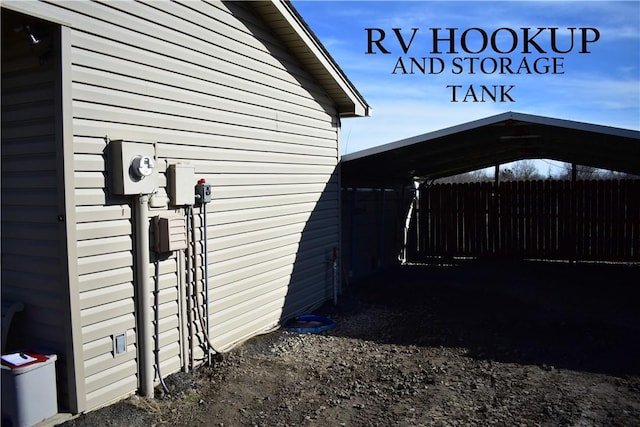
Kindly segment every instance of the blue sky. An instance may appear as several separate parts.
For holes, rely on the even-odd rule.
[[[344,119],[342,125],[342,154],[353,152],[508,111],[512,111],[631,129],[640,130],[640,1],[568,1],[501,1],[493,2],[471,1],[352,1],[294,0],[293,4],[339,65],[373,109],[372,117]],[[524,74],[470,73],[469,60],[461,60],[462,72],[454,75],[454,57],[491,57],[500,62],[500,57],[510,57],[515,71],[524,56],[531,68],[535,59],[557,57],[563,63],[557,74]],[[488,48],[474,56],[459,49],[462,31],[478,27],[489,36],[500,28],[513,29],[518,39],[517,47],[512,54],[501,54]],[[522,28],[557,27],[557,50],[569,50],[571,39],[568,28],[596,28],[600,39],[587,45],[590,53],[580,53],[582,36],[580,29],[573,32],[574,49],[567,53],[555,53],[549,48],[550,33],[548,29],[535,39],[547,53],[522,54]],[[440,73],[403,74],[397,66],[400,57],[409,72],[410,57],[438,57],[444,61],[445,69]],[[430,28],[456,28],[457,54],[444,52],[438,55],[430,52],[433,41]],[[482,86],[515,87],[506,93],[515,101],[494,102],[487,96],[485,102],[474,102],[471,96],[462,101],[471,84],[479,101]],[[373,44],[374,54],[364,54],[368,49],[366,28],[380,28],[386,32],[381,43],[391,54],[384,54]],[[505,29],[497,33],[496,44],[500,50],[507,51],[513,37]],[[479,50],[481,46],[480,32],[471,29],[468,33],[468,50]],[[400,28],[405,42],[410,42],[413,28],[419,28],[405,55],[392,28]],[[452,102],[453,92],[447,85],[458,85],[456,102]],[[440,42],[441,50],[447,50],[447,44]],[[372,37],[380,37],[376,29]],[[595,35],[587,31],[587,39]]]

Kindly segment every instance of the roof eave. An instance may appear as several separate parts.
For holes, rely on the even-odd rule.
[[[284,21],[287,25],[273,25],[272,29],[283,41],[322,86],[328,95],[333,99],[341,117],[366,117],[371,115],[371,108],[360,94],[322,44],[291,3],[286,0],[271,0],[267,2],[262,1],[254,2],[255,9],[268,24],[276,24],[280,21]],[[268,13],[264,13],[268,4]],[[291,35],[295,36],[293,41]]]

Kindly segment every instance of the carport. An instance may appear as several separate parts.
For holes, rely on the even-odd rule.
[[[509,112],[417,136],[343,156],[341,167],[343,198],[343,257],[345,268],[351,276],[359,276],[400,261],[421,260],[425,255],[469,257],[507,255],[521,258],[624,261],[640,262],[640,180],[591,183],[576,181],[576,164],[640,175],[640,132],[630,130],[514,112]],[[573,164],[574,173],[570,181],[499,182],[498,165],[524,159],[550,159]],[[430,183],[435,179],[471,171],[496,166],[495,182],[440,188],[437,207],[432,203]]]

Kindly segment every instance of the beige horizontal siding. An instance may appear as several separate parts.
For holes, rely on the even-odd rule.
[[[100,35],[107,31],[113,39],[125,43],[133,38],[140,40],[145,49],[139,53],[152,56],[146,57],[143,62],[147,64],[154,54],[160,53],[174,59],[178,59],[191,64],[207,64],[216,62],[223,71],[229,74],[244,75],[247,82],[262,82],[266,76],[274,79],[288,91],[297,93],[302,97],[306,96],[305,91],[300,85],[299,80],[277,62],[273,61],[273,53],[264,48],[258,50],[236,41],[232,44],[230,38],[232,28],[219,28],[224,31],[223,44],[219,46],[215,44],[214,34],[208,31],[204,39],[196,38],[193,33],[186,34],[165,25],[147,21],[143,18],[130,16],[129,14],[117,14],[114,11],[113,16],[119,16],[119,28],[106,28],[104,23],[85,17],[72,16],[77,20],[84,20],[91,23],[93,34]],[[108,16],[109,11],[103,9],[95,11],[104,17]],[[128,3],[125,7],[128,12],[136,8]],[[186,26],[184,20],[180,19],[180,29]],[[215,29],[210,23],[206,23],[207,27]],[[170,15],[164,14],[164,18],[170,18]],[[280,60],[288,58],[284,54]],[[236,11],[240,12],[239,7],[235,7]],[[269,31],[262,31],[263,36]],[[292,68],[297,64],[291,63]]]
[[[155,99],[161,98],[169,103],[185,104],[184,100],[187,95],[190,103],[185,105],[192,108],[205,107],[205,111],[218,111],[230,114],[248,115],[260,119],[276,120],[280,123],[287,125],[307,126],[322,129],[323,121],[317,117],[317,111],[313,110],[310,104],[308,115],[295,115],[288,112],[289,104],[293,99],[277,101],[267,98],[263,91],[253,94],[245,92],[242,101],[235,99],[241,90],[224,86],[216,81],[216,90],[207,93],[203,92],[203,86],[196,78],[188,79],[181,76],[180,88],[175,86],[175,77],[170,72],[153,68],[146,64],[132,64],[122,59],[123,69],[120,74],[126,71],[132,76],[143,72],[148,73],[146,81],[125,75],[120,75],[116,78],[109,71],[94,69],[76,68],[73,75],[80,99],[90,99],[97,94],[104,98],[104,103],[108,104],[109,99],[117,100],[118,92],[110,88],[118,84],[122,90],[126,90],[139,100],[153,92]],[[80,51],[78,55],[86,55],[88,60],[105,61],[103,57],[91,52]],[[122,51],[118,46],[118,53]]]
[[[36,153],[32,155],[29,155],[25,153],[23,156],[4,157],[8,160],[3,165],[3,172],[9,172],[22,174],[23,176],[28,173],[35,174],[43,173],[46,177],[47,172],[55,171],[55,167],[51,163],[56,157],[51,153]],[[10,133],[12,133],[10,129],[4,128],[3,127],[2,136],[6,138],[5,141],[11,137]],[[19,128],[16,132],[15,138],[19,138]],[[33,127],[33,124],[28,123],[23,126]],[[44,176],[40,176],[41,180]],[[46,135],[43,137],[46,139]]]
[[[97,357],[87,360],[84,365],[85,375],[88,377],[98,374],[106,369],[113,369],[118,365],[135,361],[136,356],[135,345],[129,344],[126,352],[115,358],[109,353],[102,353]]]
[[[105,388],[114,383],[135,377],[136,369],[136,360],[132,358],[122,363],[114,363],[113,360],[103,363],[100,367],[95,369],[96,373],[92,375],[87,375],[86,388],[88,400],[92,393]]]
[[[278,195],[267,195],[259,197],[250,197],[248,198],[240,197],[232,199],[223,199],[212,202],[209,209],[213,214],[225,211],[250,209],[270,207],[282,205],[286,205],[309,202],[314,203],[318,206],[318,204],[327,204],[327,209],[338,201],[330,200],[323,202],[319,202],[320,193],[302,193],[300,194]]]
[[[80,258],[78,260],[78,272],[80,275],[84,274],[117,269],[123,267],[131,266],[133,258],[130,250],[125,252],[119,252],[97,255]]]
[[[272,163],[318,165],[325,165],[335,163],[335,149],[311,146],[298,145],[291,148],[289,152],[283,153],[275,150],[280,146],[280,150],[284,150],[282,143],[255,144],[254,150],[247,150],[240,140],[235,142],[239,146],[234,149],[210,147],[203,151],[201,146],[172,145],[164,144],[159,146],[160,153],[169,158],[199,159],[203,160],[230,161],[228,162],[247,160],[258,163]],[[263,133],[263,137],[268,136]]]
[[[212,304],[212,309],[216,309],[212,317],[213,322],[212,327],[216,335],[222,335],[230,324],[233,329],[234,323],[239,316],[243,316],[260,315],[261,311],[277,313],[270,305],[284,302],[284,299],[287,294],[287,286],[280,286],[271,290],[265,292],[261,292],[254,290],[244,293],[235,293],[233,297],[222,300],[220,304]],[[274,318],[274,322],[278,322],[279,318]],[[273,306],[277,309],[279,307]]]
[[[309,119],[300,119],[292,114],[263,107],[231,102],[227,100],[216,97],[201,95],[201,99],[194,99],[194,95],[182,90],[175,93],[167,94],[159,105],[157,95],[152,98],[148,95],[129,93],[128,97],[127,110],[140,111],[140,117],[148,117],[142,113],[147,113],[151,102],[156,101],[154,113],[160,116],[171,118],[177,115],[183,115],[190,118],[189,124],[197,123],[197,121],[229,124],[240,123],[238,119],[242,118],[243,127],[256,128],[293,134],[308,134],[321,138],[331,138],[326,130],[320,127],[321,121]],[[120,121],[120,112],[117,107],[121,100],[121,91],[111,89],[78,84],[74,89],[78,94],[78,113],[80,117],[91,119],[96,115],[96,108],[92,108],[93,104],[83,105],[81,101],[99,98],[102,102],[98,109],[103,114],[102,119]],[[183,126],[183,123],[168,121],[167,126]],[[204,129],[206,122],[197,125]],[[188,96],[189,102],[184,102],[185,96]],[[113,105],[115,108],[106,108]]]
[[[302,108],[301,119],[303,123],[316,128],[323,122],[317,118],[319,114],[330,121],[325,112],[321,111],[318,104],[307,98],[302,98],[291,93],[242,79],[238,76],[231,76],[220,71],[191,65],[180,73],[164,69],[161,63],[162,56],[157,55],[149,56],[144,51],[124,45],[111,43],[110,48],[117,51],[118,57],[108,56],[79,48],[74,49],[75,55],[82,59],[82,63],[89,64],[97,70],[102,70],[102,66],[112,64],[118,67],[117,83],[124,86],[124,90],[147,94],[152,87],[160,90],[160,95],[176,97],[177,93],[189,91],[195,94],[194,102],[202,104],[205,99],[209,98],[221,101],[218,108],[239,112],[240,100],[244,94],[245,105],[252,108],[253,115],[274,118],[277,112],[283,121],[292,123],[293,116],[287,113],[291,108],[290,103]],[[103,85],[114,79],[114,74],[98,79],[94,77],[96,71],[87,71],[79,67],[73,76],[78,76],[77,81],[87,84]],[[145,88],[140,88],[130,81],[143,74]],[[180,79],[180,88],[169,93],[171,87],[175,86],[177,77]],[[273,103],[273,109],[270,113],[267,108]],[[208,85],[203,85],[203,80],[207,81]],[[100,74],[105,75],[103,70]]]
[[[59,214],[59,209],[53,206],[44,206],[37,209],[25,209],[18,205],[13,206],[9,205],[3,205],[2,213],[2,217],[7,226],[2,232],[3,237],[17,237],[19,241],[23,235],[21,232],[8,225],[9,224],[23,223],[30,224],[30,227],[35,227],[37,223],[47,230],[49,235],[53,236],[54,232],[51,226],[51,224],[55,218],[56,222]]]
[[[134,303],[132,298],[127,298],[129,299],[118,300],[111,302],[88,308],[82,310],[81,321],[83,326],[91,325],[102,322],[106,323],[110,323],[112,319],[115,319],[132,312]]]
[[[110,337],[113,333],[135,328],[135,318],[133,312],[131,313],[111,320],[107,322],[100,322],[85,326],[82,327],[83,336],[86,343],[106,337]]]
[[[2,176],[3,186],[7,190],[24,190],[36,188],[49,189],[55,188],[56,174],[54,170],[46,171],[40,171],[36,174],[23,171],[19,168],[3,168],[3,172],[6,174]],[[10,171],[15,173],[5,173]],[[24,213],[28,213],[28,211],[23,211]],[[5,152],[4,154],[9,154]]]
[[[76,207],[76,220],[79,224],[82,223],[94,222],[86,228],[85,227],[84,232],[90,234],[90,229],[101,226],[100,221],[120,220],[122,219],[127,221],[121,222],[119,226],[124,226],[124,224],[130,224],[131,212],[131,207],[128,205],[110,206],[84,206]],[[130,231],[126,231],[121,234],[129,234]],[[86,239],[91,237],[84,236],[81,240]],[[77,229],[81,229],[79,225]],[[108,223],[106,227],[110,226]]]
[[[48,139],[43,139],[37,136],[24,136],[15,141],[11,141],[5,140],[3,147],[3,154],[6,156],[33,155],[40,154],[50,158],[52,154],[51,151],[51,143]],[[47,163],[41,172],[50,171],[54,170],[51,164]],[[22,178],[27,179],[27,183],[29,182],[30,174],[23,174]],[[16,167],[12,167],[8,170],[18,171]],[[52,185],[52,183],[40,183],[43,185]],[[22,160],[13,156],[12,160]],[[21,184],[21,181],[16,182]],[[7,118],[5,115],[5,121]],[[11,166],[10,164],[6,166]]]
[[[125,267],[113,270],[101,271],[83,275],[78,277],[79,286],[81,293],[80,298],[83,297],[82,292],[89,291],[121,283],[132,282],[133,278],[133,271],[132,266]]]
[[[134,296],[134,292],[131,286],[127,283],[123,283],[121,284],[117,284],[112,286],[99,288],[91,291],[84,292],[80,301],[81,307],[82,309],[95,307],[103,304],[103,301],[107,300],[115,301],[132,299]]]
[[[98,388],[94,391],[88,392],[86,396],[87,402],[87,407],[91,409],[95,409],[109,404],[129,395],[133,394],[137,387],[137,377],[133,374],[129,374],[122,379],[114,382],[107,382],[102,388]]]
[[[103,255],[107,255],[107,254],[132,250],[132,243],[130,237],[125,235],[110,237],[102,239],[85,240],[78,242],[77,255],[81,258],[85,258],[90,256]]]
[[[131,234],[132,229],[131,220],[129,219],[123,219],[121,220],[86,222],[79,223],[77,226],[77,230],[78,240],[81,241],[89,239],[110,238],[120,236],[126,236]]]
[[[112,351],[113,347],[111,336],[107,336],[85,343],[83,346],[83,354],[85,358],[85,363],[89,363],[93,358],[105,357]],[[114,331],[114,333],[125,333],[127,345],[127,353],[135,354],[136,333],[134,329],[130,329],[126,330],[122,330]]]
[[[77,171],[86,171],[101,172],[105,170],[105,163],[104,159],[102,155],[94,154],[76,154],[74,160],[74,169]]]
[[[74,174],[75,181],[77,182],[76,188],[81,189],[98,188],[107,186],[107,181],[105,176],[105,172],[99,171],[79,171]]]
[[[290,205],[283,209],[288,208],[289,212],[286,211],[279,215],[269,215],[265,213],[266,209],[261,211],[264,216],[260,216],[260,210],[252,216],[246,215],[239,217],[221,213],[216,216],[216,223],[213,225],[208,225],[208,238],[210,239],[236,235],[244,233],[268,229],[270,228],[302,223],[308,220],[311,210],[306,210],[298,211],[305,208],[297,205],[293,206]],[[326,215],[328,221],[333,220],[330,213]]]
[[[203,178],[213,185],[214,199],[207,207],[211,337],[223,349],[279,323],[284,312],[300,311],[325,299],[331,283],[327,281],[331,249],[338,245],[337,118],[334,103],[244,2],[121,2],[41,2],[29,6],[41,16],[53,16],[71,27],[73,136],[78,274],[88,410],[136,391],[137,383],[134,288],[134,249],[131,198],[109,195],[107,140],[121,139],[155,144],[160,196],[166,196],[166,166],[180,161],[195,167],[196,179]],[[161,366],[164,376],[176,371],[186,362],[181,352],[179,281],[178,264],[174,256],[160,262],[159,333]],[[111,334],[127,333],[128,350],[125,355],[113,357]],[[151,210],[150,216],[176,211],[169,207]],[[46,125],[36,123],[34,128],[46,132]],[[202,223],[199,210],[195,209],[197,225]],[[149,277],[153,277],[153,264],[148,265]],[[198,348],[194,357],[203,355]]]
[[[21,266],[25,258],[29,258],[28,262],[33,263],[37,258],[38,264],[50,262],[54,265],[44,268],[41,272],[49,271],[55,273],[59,272],[55,265],[59,260],[56,254],[59,249],[59,243],[54,240],[48,241],[44,240],[40,241],[35,239],[15,238],[16,239],[5,238],[2,243],[7,247],[11,247],[11,255],[7,255],[7,257],[13,256],[17,257],[13,260],[8,258],[3,260],[11,264],[11,269]]]
[[[110,123],[137,123],[142,126],[170,129],[178,129],[187,132],[193,132],[225,135],[238,138],[255,139],[265,139],[271,141],[278,141],[295,144],[300,138],[300,134],[293,131],[299,130],[289,128],[281,131],[274,121],[266,121],[264,126],[269,123],[269,127],[257,127],[258,123],[253,122],[245,116],[240,115],[235,117],[236,121],[231,121],[233,118],[223,116],[219,113],[209,116],[209,120],[205,119],[188,117],[179,117],[167,113],[144,110],[127,109],[119,106],[103,105],[93,105],[83,101],[78,101],[73,104],[78,111],[77,118],[89,121],[104,121]],[[325,143],[327,135],[319,130],[310,130],[306,128],[307,132],[313,134],[306,137],[310,145]],[[243,118],[248,125],[237,119]],[[176,114],[183,108],[176,108]]]
[[[256,334],[256,331],[261,331],[266,329],[270,326],[277,326],[285,298],[280,298],[249,312],[237,313],[233,316],[231,321],[218,325],[215,321],[215,313],[212,318],[212,333],[215,333],[213,340],[214,345],[221,349],[227,348]]]
[[[226,236],[215,239],[212,243],[211,251],[218,251],[230,248],[236,248],[240,247],[247,255],[249,255],[264,249],[264,243],[258,250],[249,245],[256,244],[261,244],[258,242],[270,241],[270,243],[275,243],[274,247],[282,245],[282,241],[272,240],[296,234],[297,238],[295,242],[299,239],[305,225],[299,223],[290,225],[263,229]],[[239,253],[231,253],[237,257]],[[217,260],[222,260],[220,256]]]
[[[1,79],[2,95],[2,127],[0,152],[2,157],[1,225],[2,267],[2,301],[18,301],[24,303],[24,310],[13,320],[4,352],[35,348],[45,348],[57,354],[58,388],[62,404],[66,406],[73,380],[66,377],[73,355],[67,353],[71,337],[67,335],[70,320],[68,277],[63,267],[67,259],[66,243],[64,239],[65,211],[61,193],[65,184],[60,181],[57,132],[60,126],[55,67],[58,58],[54,53],[48,62],[40,63],[27,44],[15,43],[8,34],[8,42],[3,41]],[[2,8],[3,27],[11,27],[22,19],[12,17]],[[51,35],[53,44],[57,43],[54,31]]]
[[[45,207],[48,206],[56,207],[57,195],[55,191],[47,191],[46,187],[42,188],[20,189],[8,189],[3,192],[3,204],[7,204],[9,206],[22,206],[25,210],[32,209],[36,209],[41,206]]]

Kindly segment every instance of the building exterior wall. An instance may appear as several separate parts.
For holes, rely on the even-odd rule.
[[[26,302],[30,299],[25,315],[37,325],[30,333],[46,345],[56,347],[58,342],[63,342],[60,312],[64,306],[61,289],[66,281],[59,265],[59,252],[65,248],[58,236],[60,204],[56,169],[58,165],[55,122],[57,97],[55,93],[56,59],[41,64],[37,56],[33,54],[27,42],[6,49],[3,42],[2,57],[2,286],[3,299]],[[21,346],[24,333],[12,333],[11,346]],[[17,321],[13,326],[19,332],[21,322]]]
[[[401,261],[404,245],[404,231],[407,214],[413,198],[413,190],[400,188],[391,189],[377,188],[343,188],[341,213],[342,217],[342,257],[344,273],[348,275],[348,280],[361,280],[378,273],[382,270],[398,265]]]
[[[166,204],[166,170],[170,164],[182,163],[194,166],[196,175],[213,186],[214,200],[207,207],[207,248],[211,342],[222,351],[277,324],[281,320],[331,297],[331,255],[339,240],[338,219],[337,139],[339,123],[332,102],[252,12],[249,3],[151,2],[119,2],[97,3],[83,1],[54,3],[10,2],[6,4],[41,17],[50,17],[70,29],[70,86],[73,121],[72,153],[76,227],[77,280],[86,394],[85,410],[93,409],[134,392],[138,388],[135,294],[135,263],[132,200],[109,192],[108,141],[118,139],[153,144],[161,181],[150,216],[168,212],[185,213]],[[204,352],[197,342],[192,354],[186,344],[183,297],[185,270],[180,252],[159,260],[160,368],[165,376],[187,365],[190,357],[200,363]],[[113,335],[126,335],[127,352],[113,356]],[[202,264],[204,246],[201,241],[196,251]],[[154,275],[153,259],[147,264],[149,277]],[[195,209],[197,224],[203,221],[201,210]]]
[[[77,368],[74,349],[74,340],[79,334],[70,333],[73,319],[71,308],[78,297],[73,297],[68,278],[73,267],[69,262],[69,237],[73,237],[74,223],[66,216],[66,206],[69,201],[65,193],[62,98],[61,73],[61,27],[49,22],[37,20],[25,20],[25,16],[2,8],[2,140],[1,144],[2,162],[2,233],[2,301],[23,303],[24,310],[16,314],[10,324],[8,339],[2,353],[27,349],[57,354],[57,361],[59,406],[63,410],[77,411]],[[38,32],[39,44],[29,44],[29,31]],[[29,30],[25,26],[27,22],[32,26]]]

